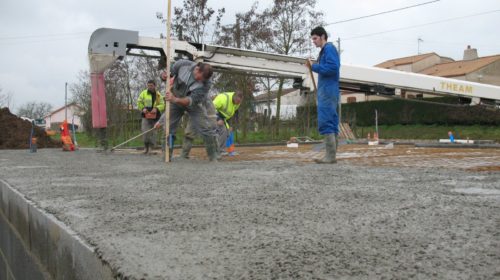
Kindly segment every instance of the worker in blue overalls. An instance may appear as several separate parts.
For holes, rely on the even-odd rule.
[[[325,156],[321,159],[316,160],[317,163],[336,163],[336,153],[339,130],[339,117],[337,111],[337,106],[340,95],[339,89],[340,65],[340,59],[337,50],[333,44],[327,41],[328,37],[326,30],[322,27],[316,27],[311,32],[311,39],[315,46],[321,49],[318,59],[314,64],[309,60],[306,61],[306,66],[314,72],[318,74],[317,101],[318,128],[319,132],[324,138],[326,150]]]

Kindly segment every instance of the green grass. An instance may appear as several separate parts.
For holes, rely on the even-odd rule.
[[[444,139],[448,138],[447,131],[452,131],[456,139],[487,140],[494,140],[500,143],[500,127],[496,126],[485,126],[481,125],[463,126],[428,125],[381,125],[379,128],[379,139],[429,139],[433,140],[438,139]],[[369,127],[356,127],[355,132],[356,136],[360,138],[366,138],[368,131],[373,135],[375,129],[374,125]]]
[[[243,134],[240,130],[237,134],[236,143],[255,143],[276,142],[288,140],[293,136],[306,136],[304,135],[295,133],[295,130],[284,128],[280,132],[279,136],[274,138],[267,132],[262,131],[254,132],[248,132],[245,139],[242,138]],[[84,148],[93,148],[98,146],[98,142],[97,138],[90,134],[83,132],[77,132],[76,135],[78,146]],[[123,147],[139,147],[143,146],[142,137],[141,137],[128,143]],[[114,146],[127,140],[127,138],[124,136],[109,140],[109,145]],[[183,129],[178,129],[176,144],[181,144],[183,137]],[[312,128],[310,137],[314,139],[321,139],[316,129]],[[194,142],[195,145],[203,144],[201,137],[197,137]],[[60,140],[60,135],[59,133],[51,137],[55,140]],[[130,137],[140,134],[139,130]],[[161,129],[158,133],[162,133]]]
[[[479,125],[467,126],[421,125],[381,125],[379,128],[379,139],[421,139],[430,140],[443,139],[447,138],[448,131],[452,131],[457,139],[462,139],[483,140],[493,140],[500,143],[500,127]],[[248,132],[245,139],[242,138],[243,135],[241,131],[238,132],[236,141],[241,144],[248,143],[256,143],[277,142],[287,140],[294,136],[306,136],[297,132],[293,129],[287,128],[282,128],[278,137],[273,137],[266,131]],[[76,133],[77,142],[80,147],[92,148],[97,146],[97,140],[95,137],[85,133]],[[358,138],[365,138],[369,131],[372,135],[375,130],[374,126],[368,127],[357,127],[354,132]],[[142,137],[128,143],[125,147],[138,147],[143,146]],[[109,140],[109,146],[114,146],[127,140],[125,136]],[[310,138],[318,140],[322,138],[315,128],[311,128]],[[176,144],[181,144],[183,137],[182,129],[178,131]],[[197,137],[193,144],[203,144],[201,137]],[[59,140],[61,135],[59,133],[52,138]],[[133,136],[137,135],[141,131],[137,131]]]
[[[93,148],[98,146],[98,142],[97,138],[90,134],[83,132],[76,132],[76,141],[79,147],[86,148]],[[134,140],[126,144],[124,147],[134,147],[143,146],[142,137]],[[114,146],[129,139],[124,136],[109,140],[109,146]],[[59,141],[61,136],[59,133],[51,137],[53,139]],[[141,133],[138,131],[134,134],[130,138]]]

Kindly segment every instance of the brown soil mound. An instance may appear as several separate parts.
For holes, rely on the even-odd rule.
[[[0,108],[0,149],[28,149],[29,147],[30,136],[32,127],[31,123],[20,118],[10,112],[8,108]],[[34,135],[37,139],[37,148],[50,148],[61,147],[61,144],[47,136],[44,130],[38,127],[35,127]]]

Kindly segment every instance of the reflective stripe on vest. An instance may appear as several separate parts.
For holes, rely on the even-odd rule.
[[[232,103],[232,98],[235,93],[233,92],[227,92],[223,93],[220,93],[217,97],[221,95],[225,96],[226,98],[224,105],[224,107],[219,111],[218,112],[220,113],[227,119],[231,118],[234,114],[237,109],[236,110],[237,105],[233,104]],[[232,112],[228,111],[230,105],[232,105]]]
[[[226,101],[223,111],[224,111],[223,113],[226,117],[227,119],[229,116],[229,112],[227,112],[230,100],[229,98],[230,98],[229,94],[228,93],[224,93],[222,94],[226,97]]]

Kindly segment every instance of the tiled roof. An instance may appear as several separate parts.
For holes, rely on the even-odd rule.
[[[462,76],[471,73],[488,65],[495,62],[500,60],[500,55],[491,56],[483,57],[477,59],[471,60],[465,60],[446,63],[438,64],[425,69],[419,73],[423,74],[444,77],[451,77]]]
[[[418,55],[400,58],[389,60],[379,64],[375,65],[375,67],[384,68],[390,68],[396,66],[410,64],[414,63],[429,57],[437,54],[433,52],[433,53],[422,54]]]

